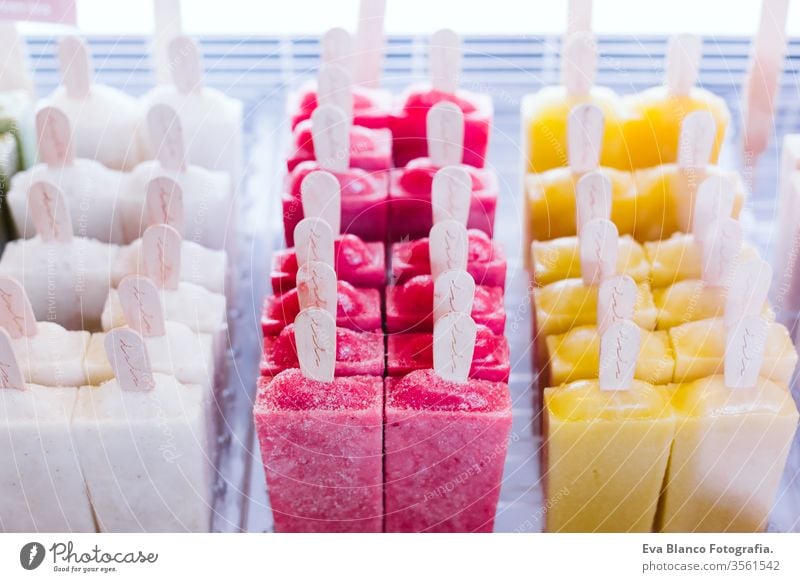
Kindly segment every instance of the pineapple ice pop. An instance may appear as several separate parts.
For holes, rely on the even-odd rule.
[[[545,390],[546,440],[545,487],[547,498],[546,530],[550,532],[647,532],[652,530],[662,482],[664,477],[675,428],[675,421],[669,402],[667,389],[634,379],[634,370],[639,353],[641,329],[630,321],[622,321],[612,325],[600,339],[599,380],[583,380]]]
[[[647,168],[663,164],[674,164],[680,157],[679,146],[681,127],[688,115],[695,111],[707,111],[712,115],[716,126],[712,139],[710,162],[715,164],[731,117],[724,100],[708,91],[695,86],[702,52],[702,40],[695,35],[677,35],[670,39],[667,51],[664,86],[650,88],[640,93],[623,98],[624,105],[631,110],[631,119],[624,125],[624,136],[629,146],[628,150],[632,168]]]

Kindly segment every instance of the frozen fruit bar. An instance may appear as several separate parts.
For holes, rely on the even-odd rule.
[[[385,487],[386,509],[386,532],[492,532],[511,424],[511,400],[507,384],[480,380],[470,380],[464,384],[443,380],[431,370],[417,370],[401,378],[388,378],[386,382]]]
[[[712,376],[676,386],[671,400],[677,416],[677,425],[661,508],[659,530],[667,532],[755,532],[765,530],[788,454],[798,423],[798,412],[787,386],[759,377],[753,387],[727,388],[724,376]]]
[[[336,378],[330,383],[308,379],[297,369],[289,369],[272,378],[260,377],[254,412],[254,420],[263,458],[276,532],[381,532],[383,523],[383,379],[375,376],[356,376]]]
[[[427,238],[433,224],[432,191],[434,175],[441,169],[429,158],[416,158],[404,168],[395,170],[391,173],[389,189],[391,225],[391,240]],[[472,180],[472,189],[466,227],[470,229],[475,229],[485,232],[490,238],[493,233],[496,209],[499,192],[499,185],[496,173],[490,169],[481,169],[463,165]]]
[[[401,96],[398,111],[392,116],[391,125],[393,140],[394,166],[403,167],[413,160],[428,156],[427,116],[431,108],[438,103],[445,102],[454,103],[462,110],[464,118],[464,143],[462,163],[481,169],[485,163],[493,111],[492,101],[489,95],[481,94],[459,89],[453,94],[433,88],[428,84],[413,85]]]
[[[337,281],[337,311],[336,322],[337,326],[358,331],[375,331],[381,329],[381,304],[379,291],[375,289],[360,289],[342,281]],[[285,326],[294,321],[300,311],[300,307],[297,289],[293,289],[282,294],[266,298],[261,320],[262,329],[265,336],[272,335],[278,335]]]
[[[721,317],[690,322],[671,328],[668,332],[675,356],[674,382],[683,383],[722,373],[724,361],[727,331],[724,321]],[[761,376],[781,384],[788,385],[798,360],[798,356],[786,327],[778,323],[772,323],[769,328],[763,362],[760,372]]]
[[[565,279],[581,277],[580,246],[577,236],[558,238],[546,241],[533,241],[531,247],[533,279],[536,286],[543,286]],[[619,237],[617,264],[617,273],[630,276],[635,282],[639,283],[648,281],[650,276],[650,265],[640,244],[627,235]]]
[[[386,129],[371,129],[355,125],[350,127],[349,133],[350,153],[350,167],[363,169],[371,172],[386,170],[392,167],[392,132]],[[291,150],[287,160],[287,168],[290,173],[302,162],[316,160],[314,145],[312,137],[312,120],[308,119],[299,123],[294,130],[292,138]]]
[[[467,265],[466,270],[473,278],[478,285],[504,288],[507,264],[502,247],[483,232],[475,229],[468,229]],[[430,243],[427,237],[413,241],[393,243],[391,250],[391,258],[392,280],[395,284],[401,284],[418,275],[431,274],[430,253]]]
[[[326,168],[339,182],[341,195],[341,232],[356,235],[366,241],[386,241],[388,224],[388,172],[371,172],[354,167],[341,171],[336,171]],[[294,228],[305,217],[301,199],[301,185],[308,174],[323,169],[316,161],[301,162],[287,177],[286,190],[282,197],[284,232],[287,245],[294,246]]]
[[[415,370],[428,369],[433,367],[433,333],[402,333],[387,335],[387,375],[395,377],[401,377]],[[508,382],[510,371],[509,349],[507,337],[493,334],[486,326],[477,326],[476,342],[469,377],[476,379],[497,382]]]
[[[544,380],[539,383],[548,386],[557,386],[580,380],[596,379],[598,375],[600,346],[600,336],[595,326],[581,326],[559,335],[551,335],[546,338],[547,360]],[[672,348],[668,334],[664,331],[643,331],[641,346],[634,373],[635,378],[656,385],[666,385],[672,381],[675,362]]]
[[[387,90],[364,87],[352,85],[353,124],[372,129],[386,129],[390,127],[391,94]],[[309,81],[302,86],[297,93],[290,95],[287,108],[293,130],[301,122],[309,118],[318,105],[316,81]]]
[[[335,270],[338,280],[350,283],[356,287],[382,289],[386,282],[385,259],[385,248],[383,243],[378,242],[366,243],[353,234],[339,236],[334,242],[334,252]],[[272,258],[271,280],[274,293],[282,293],[295,288],[298,269],[297,255],[294,249],[276,251]]]
[[[382,333],[359,332],[343,328],[336,328],[336,355],[335,376],[382,376],[384,371],[384,350]],[[263,352],[260,366],[261,376],[275,376],[286,369],[299,368],[299,363],[294,328],[294,324],[288,324],[277,336],[264,336]]]
[[[386,288],[386,324],[388,333],[431,332],[433,328],[434,284],[431,275],[420,275],[410,279],[402,285],[390,286]],[[476,285],[471,314],[476,323],[484,325],[497,335],[503,335],[505,323],[505,312],[503,300],[503,289],[499,287],[489,287]]]
[[[581,380],[567,385],[545,389],[544,397],[546,432],[545,474],[548,509],[546,516],[546,531],[553,532],[648,532],[653,528],[656,510],[676,427],[667,389],[634,379],[627,390],[601,390],[598,380]]]

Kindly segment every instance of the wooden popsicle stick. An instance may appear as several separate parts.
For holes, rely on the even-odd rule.
[[[120,388],[127,391],[150,391],[156,386],[148,354],[142,336],[137,332],[129,328],[120,327],[112,330],[106,334],[104,341],[106,353]]]
[[[566,31],[568,35],[578,32],[590,32],[592,29],[592,0],[568,0],[567,22]]]
[[[600,342],[599,375],[599,381],[600,389],[606,391],[629,390],[633,381],[641,344],[641,330],[636,324],[629,320],[624,320],[611,325],[606,332],[602,334]]]
[[[738,263],[741,252],[743,238],[741,224],[733,218],[728,217],[715,220],[709,227],[704,239],[702,247],[702,273],[703,281],[708,285],[714,287],[724,287],[729,286],[731,278]]]
[[[23,391],[27,389],[19,364],[18,364],[9,333],[4,329],[0,328],[0,389],[13,389]]]
[[[310,261],[318,261],[334,267],[334,239],[332,229],[326,221],[320,218],[305,218],[296,225],[294,233],[295,248],[298,265],[302,265]]]
[[[334,378],[336,358],[336,331],[335,320],[328,311],[318,308],[308,308],[299,313],[294,321],[296,346],[301,373],[307,378],[322,382],[332,382]]]
[[[172,227],[182,235],[184,228],[184,215],[183,190],[179,183],[169,177],[161,176],[153,179],[147,184],[145,204],[149,225],[166,224]]]
[[[571,171],[576,174],[580,174],[598,169],[601,152],[604,130],[604,115],[598,107],[592,104],[583,104],[572,108],[568,118],[567,136],[568,160]]]
[[[463,159],[464,131],[464,116],[462,110],[455,104],[442,101],[431,107],[428,113],[426,122],[428,153],[429,157],[435,166],[441,167],[461,164]]]
[[[602,336],[612,325],[621,321],[633,319],[637,295],[637,286],[633,279],[626,275],[616,275],[601,282],[598,291],[598,311],[597,315],[598,331]]]
[[[462,48],[460,36],[451,29],[442,29],[435,32],[431,37],[429,50],[430,54],[430,62],[431,82],[433,89],[450,94],[454,94],[458,86],[461,73]]]
[[[184,35],[178,35],[168,43],[168,54],[173,83],[180,93],[186,95],[202,92],[204,83],[202,59],[198,45],[194,40]]]
[[[118,294],[127,325],[145,337],[160,337],[166,334],[165,316],[159,293],[155,284],[148,278],[136,275],[128,275],[122,279],[118,287]]]
[[[705,168],[709,164],[716,135],[716,124],[712,114],[708,111],[702,110],[692,112],[685,117],[682,124],[679,139],[678,155],[677,164],[681,169],[688,170]]]
[[[384,25],[386,0],[360,0],[359,17],[356,36],[356,48],[355,52],[358,56],[355,63],[355,72],[354,79],[356,83],[364,87],[376,88],[380,80],[384,47]]]
[[[683,96],[688,95],[695,84],[697,79],[702,52],[702,41],[699,36],[690,34],[679,34],[671,37],[668,42],[665,72],[665,84],[670,95]]]
[[[598,55],[596,42],[594,36],[588,32],[577,32],[568,36],[564,41],[561,63],[561,81],[569,96],[583,97],[589,94],[594,84],[597,70]]]
[[[772,275],[772,267],[765,261],[757,257],[742,262],[736,267],[727,290],[724,317],[726,326],[730,328],[742,319],[747,317],[760,316],[767,301]]]
[[[351,61],[353,49],[353,42],[350,33],[346,30],[340,27],[333,27],[326,31],[321,40],[321,65],[328,65],[332,64],[342,66],[348,71],[352,71],[352,65]]]
[[[463,384],[467,382],[473,359],[477,330],[477,326],[469,314],[461,312],[451,312],[444,315],[435,322],[433,336],[433,368],[437,376],[447,381]]]
[[[318,88],[317,92],[318,100],[318,105],[332,105],[340,109],[352,123],[353,115],[353,104],[352,81],[350,74],[345,68],[339,65],[331,64],[323,64],[320,68],[318,74]]]
[[[611,221],[600,219],[594,219],[584,226],[579,237],[579,248],[582,278],[586,286],[598,286],[604,280],[615,275],[617,266],[619,238],[617,227]]]
[[[311,113],[312,127],[312,137],[315,156],[321,168],[335,172],[344,172],[350,167],[350,120],[347,114],[338,107],[331,105],[320,105]]]
[[[73,227],[69,210],[64,194],[60,189],[51,183],[44,181],[38,181],[31,184],[28,195],[29,212],[37,232],[43,241],[50,243],[58,243],[67,244],[73,241]]]
[[[434,176],[432,186],[432,198],[433,224],[446,220],[454,220],[467,227],[470,209],[472,190],[472,180],[467,170],[460,166],[454,166],[441,167]]]
[[[147,121],[151,142],[151,146],[157,159],[165,169],[175,172],[183,172],[186,168],[186,153],[182,126],[178,114],[171,106],[164,104],[157,104],[152,106],[147,114]]]
[[[49,166],[60,167],[71,165],[75,159],[72,147],[72,132],[69,120],[64,112],[53,106],[48,106],[40,109],[36,115],[36,122],[39,156],[43,162]]]
[[[171,226],[164,224],[149,226],[142,235],[141,254],[145,273],[159,288],[173,290],[178,288],[180,281],[182,240],[180,234]]]
[[[88,50],[84,41],[76,36],[71,35],[60,38],[57,51],[62,81],[67,94],[72,99],[85,99],[90,93],[93,73],[89,58]]]
[[[444,315],[453,312],[457,312],[471,314],[475,291],[475,283],[473,278],[465,271],[452,270],[443,272],[434,280],[434,298],[433,313],[434,323]]]
[[[596,171],[591,171],[581,176],[576,185],[577,232],[581,232],[584,225],[595,219],[610,220],[611,214],[612,199],[611,182],[606,176]]]
[[[11,338],[16,339],[35,336],[37,332],[36,319],[31,304],[23,287],[16,279],[8,276],[0,276],[0,328],[5,329]]]
[[[334,236],[338,236],[341,230],[341,199],[340,184],[334,175],[325,171],[315,171],[306,175],[301,184],[301,198],[304,218],[319,218],[323,220],[329,225]]]
[[[326,310],[335,318],[337,314],[338,295],[337,290],[337,278],[333,268],[329,265],[318,261],[309,261],[299,266],[296,277],[296,282],[299,304],[301,310],[314,307]]]
[[[444,271],[455,270],[465,271],[467,266],[468,252],[468,235],[465,226],[454,220],[445,220],[435,224],[430,232],[429,241],[429,253],[431,268],[431,272],[434,282]]]
[[[702,244],[709,226],[718,218],[731,217],[733,213],[735,194],[734,184],[728,177],[720,175],[710,175],[697,188],[694,210],[692,220],[692,233],[696,243]]]
[[[770,323],[764,318],[757,316],[749,316],[741,319],[729,329],[727,335],[724,362],[724,375],[726,387],[733,389],[755,387],[763,362],[766,343]]]

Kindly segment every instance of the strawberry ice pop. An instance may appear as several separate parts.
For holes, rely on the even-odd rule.
[[[463,154],[453,163],[462,163],[482,169],[485,164],[491,123],[493,116],[492,98],[486,94],[472,92],[458,88],[458,79],[461,73],[461,49],[459,36],[452,31],[447,29],[436,32],[431,38],[430,64],[431,82],[411,85],[400,98],[398,108],[392,119],[394,166],[403,168],[412,160],[430,155],[430,137],[428,133],[427,119],[430,109],[438,103],[446,102],[454,104],[463,114],[464,122]]]
[[[433,349],[434,369],[418,370],[400,378],[389,377],[386,381],[385,435],[385,474],[386,532],[492,532],[511,423],[511,401],[507,383],[468,379],[475,341],[475,323],[465,313],[451,312],[437,321]]]
[[[381,532],[383,523],[383,481],[382,477],[383,439],[383,382],[380,376],[357,376],[335,377],[336,341],[335,323],[328,311],[320,308],[309,308],[298,315],[295,326],[300,369],[287,369],[276,376],[260,378],[254,411],[254,420],[263,459],[269,495],[277,532]]]

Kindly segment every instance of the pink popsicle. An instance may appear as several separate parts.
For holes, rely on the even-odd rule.
[[[419,370],[400,378],[386,379],[385,480],[386,532],[492,532],[511,425],[511,400],[507,384],[472,379],[463,384],[444,381],[431,370]]]
[[[353,124],[373,129],[387,129],[390,125],[390,112],[391,96],[389,92],[385,90],[364,88],[357,85],[353,87]],[[317,107],[317,102],[316,82],[309,86],[303,87],[289,104],[288,109],[290,113],[292,130],[301,122],[310,118],[311,114]]]
[[[392,145],[392,135],[390,130],[384,129],[371,129],[355,125],[350,127],[350,166],[370,171],[387,170],[392,167],[391,149]],[[290,173],[300,162],[316,160],[311,128],[312,124],[309,119],[298,124],[293,133],[291,150],[287,160],[287,168]]]
[[[383,517],[382,460],[383,381],[380,377],[358,376],[337,378],[331,383],[319,382],[305,378],[298,369],[289,369],[272,378],[260,378],[254,413],[254,420],[266,474],[269,495],[277,532],[381,532]]]

